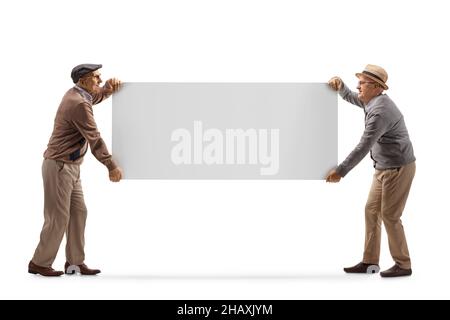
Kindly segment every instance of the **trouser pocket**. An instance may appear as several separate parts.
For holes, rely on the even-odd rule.
[[[65,164],[64,163],[63,161],[56,160],[56,164],[58,169],[58,173],[59,172],[63,169]]]

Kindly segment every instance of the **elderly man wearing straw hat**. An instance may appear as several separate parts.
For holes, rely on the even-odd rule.
[[[391,268],[379,274],[383,277],[389,277],[408,276],[412,274],[411,263],[406,239],[401,218],[415,173],[415,157],[403,116],[393,101],[383,91],[388,89],[387,82],[388,76],[386,71],[381,67],[369,64],[361,73],[355,73],[358,79],[357,92],[352,92],[339,77],[334,77],[329,80],[330,87],[338,92],[343,99],[363,109],[365,114],[365,130],[357,146],[339,166],[331,171],[326,178],[326,182],[338,182],[366,156],[369,152],[373,160],[375,171],[372,184],[365,208],[365,221],[366,227],[364,252],[362,261],[355,266],[343,269],[348,273],[377,273],[379,269],[380,244],[381,240],[381,221],[387,231],[390,253],[396,264]]]

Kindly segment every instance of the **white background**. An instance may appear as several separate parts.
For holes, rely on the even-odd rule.
[[[0,298],[113,298],[182,299],[449,298],[447,267],[450,263],[448,230],[450,219],[447,163],[450,155],[448,144],[448,31],[450,27],[445,1],[246,1],[82,1],[18,1],[0,3],[1,57],[1,121]],[[341,268],[360,262],[364,236],[364,207],[373,171],[368,156],[338,184],[332,185],[318,181],[125,181],[115,184],[109,182],[106,169],[89,153],[82,167],[82,177],[89,214],[86,233],[86,264],[102,269],[102,275],[92,278],[75,276],[50,279],[27,274],[27,265],[37,244],[43,221],[42,156],[51,133],[55,112],[62,96],[71,85],[70,72],[73,66],[85,62],[102,63],[104,79],[115,76],[125,81],[167,82],[176,81],[323,82],[338,74],[353,88],[357,85],[354,73],[362,70],[367,63],[379,64],[389,72],[389,94],[404,114],[417,157],[417,173],[403,217],[413,264],[413,277],[400,279],[381,279],[379,275],[365,276],[345,275]],[[361,110],[339,100],[339,161],[343,160],[357,143],[364,127]],[[111,100],[94,108],[98,125],[107,144],[111,145]],[[381,268],[389,268],[392,264],[385,236],[382,243]],[[65,261],[63,245],[53,266],[60,271]]]

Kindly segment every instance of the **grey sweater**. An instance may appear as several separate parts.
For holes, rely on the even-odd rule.
[[[358,94],[351,91],[344,83],[339,92],[340,96],[348,102],[363,108],[365,115],[365,129],[360,141],[356,147],[336,169],[337,173],[343,177],[351,170],[370,152],[374,163],[374,167],[381,170],[400,167],[415,161],[414,151],[408,133],[403,116],[395,104],[387,95],[383,94],[375,97],[366,105],[358,98]]]

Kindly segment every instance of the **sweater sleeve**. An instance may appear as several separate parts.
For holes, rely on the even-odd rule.
[[[379,114],[373,114],[368,116],[365,129],[363,134],[358,145],[354,149],[340,165],[336,168],[336,172],[343,177],[359,163],[368,153],[372,147],[376,142],[386,131],[388,127],[388,122]]]
[[[73,120],[72,120],[74,125],[79,131],[84,138],[85,138],[89,145],[92,153],[96,158],[99,161],[107,167],[109,171],[114,169],[118,166],[114,161],[109,153],[106,145],[104,141],[101,137],[96,124],[93,114],[92,107],[87,103],[80,103],[75,110]]]
[[[100,88],[99,92],[92,94],[92,104],[94,105],[99,103],[111,96],[111,95],[113,92],[112,86],[111,88],[107,82],[103,87]]]
[[[339,94],[341,97],[343,99],[352,104],[360,107],[363,108],[364,106],[363,102],[358,98],[358,94],[356,92],[352,92],[345,84],[346,83],[342,83],[342,86],[340,90],[339,89]]]

